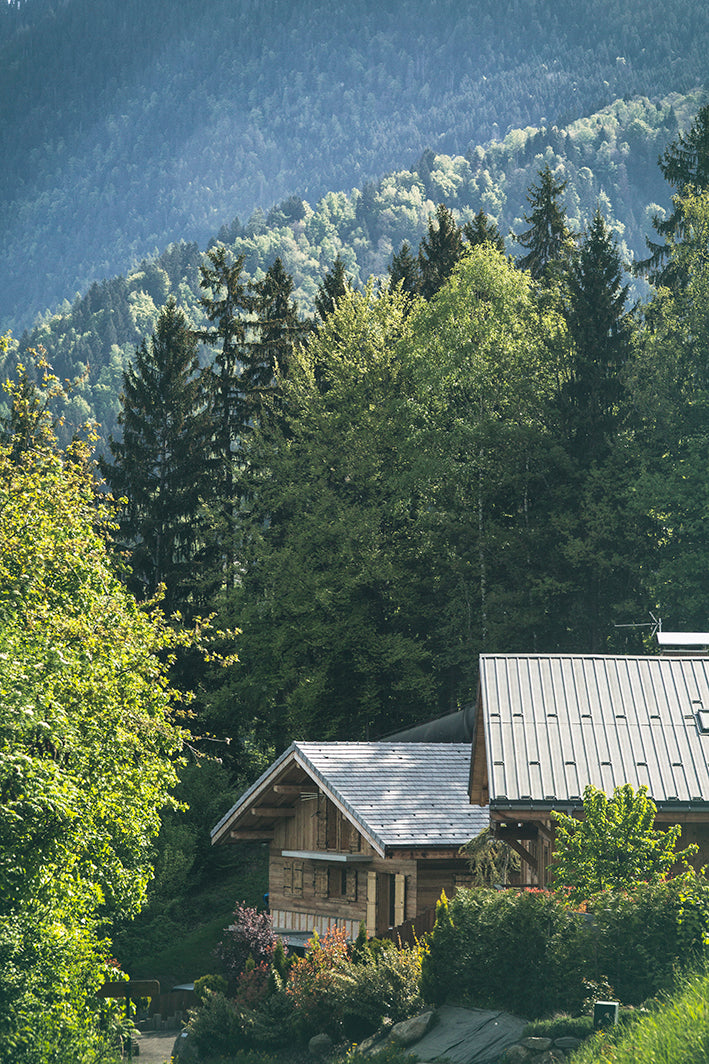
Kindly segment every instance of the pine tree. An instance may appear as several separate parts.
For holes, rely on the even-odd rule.
[[[528,270],[534,279],[550,286],[563,273],[573,249],[573,235],[567,226],[565,210],[558,201],[566,189],[567,181],[556,182],[548,163],[539,172],[539,184],[530,187],[527,198],[532,208],[531,213],[523,218],[531,228],[516,237],[517,242],[527,249],[527,254],[518,259],[517,266],[523,270]]]
[[[427,236],[422,239],[419,249],[418,260],[420,279],[420,290],[425,299],[430,299],[443,285],[462,256],[464,248],[461,229],[456,223],[451,211],[442,203],[436,209],[435,218],[429,218]]]
[[[562,389],[562,404],[572,451],[577,460],[585,466],[601,458],[606,451],[619,417],[619,405],[623,396],[622,369],[630,353],[630,318],[625,308],[629,285],[623,283],[623,270],[617,245],[606,225],[601,212],[597,209],[571,265],[568,275],[568,300],[567,321],[573,348],[569,377]]]
[[[208,486],[210,430],[197,352],[197,342],[174,299],[170,299],[160,314],[154,333],[136,348],[134,361],[124,373],[119,422],[123,427],[123,440],[109,444],[113,462],[104,461],[101,468],[115,498],[126,498],[119,514],[119,546],[130,553],[130,588],[140,599],[152,596],[162,582],[166,586],[164,604],[167,613],[178,609],[188,613],[196,606],[195,571],[207,547],[202,533],[201,506]]]
[[[678,290],[684,278],[680,265],[676,258],[670,259],[673,244],[683,240],[685,227],[685,218],[682,198],[690,189],[694,192],[700,192],[709,188],[709,104],[700,108],[693,124],[687,133],[680,132],[658,160],[660,169],[664,177],[676,193],[673,197],[673,209],[669,216],[663,220],[656,216],[653,220],[653,227],[661,238],[661,243],[646,239],[649,256],[635,264],[634,273],[647,276],[651,283],[668,287]]]
[[[463,227],[463,233],[467,242],[471,247],[481,244],[489,244],[496,250],[504,254],[505,250],[505,241],[496,224],[490,220],[484,211],[480,209],[471,222],[467,222]]]

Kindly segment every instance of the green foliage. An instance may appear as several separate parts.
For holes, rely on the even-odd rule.
[[[225,996],[228,988],[227,978],[220,974],[208,974],[198,978],[194,982],[194,990],[200,1002],[204,1003],[211,993],[219,992]]]
[[[656,165],[657,155],[677,132],[678,122],[690,123],[700,101],[696,94],[655,103],[646,98],[619,99],[602,110],[558,128],[541,125],[514,128],[503,138],[458,154],[430,154],[429,165],[385,174],[367,193],[358,189],[336,195],[313,192],[311,202],[299,201],[300,210],[276,208],[256,224],[225,226],[218,237],[236,257],[245,255],[244,276],[252,281],[261,281],[278,256],[294,281],[294,297],[306,313],[312,313],[319,283],[339,253],[355,287],[371,275],[386,276],[394,250],[403,244],[418,245],[438,204],[444,202],[460,225],[474,224],[481,211],[502,232],[522,230],[525,193],[546,161],[561,179],[568,179],[566,202],[570,228],[581,231],[600,204],[624,259],[642,250],[646,228],[646,203],[650,214],[666,201],[667,191]],[[90,370],[78,394],[65,411],[71,428],[92,413],[104,428],[104,439],[115,433],[121,377],[138,341],[155,327],[160,304],[155,302],[161,289],[152,276],[168,275],[170,290],[198,330],[206,327],[198,282],[199,247],[185,240],[125,275],[92,285],[73,301],[42,317],[26,339],[31,346],[44,346],[59,377],[75,378]],[[27,305],[27,286],[38,283],[35,273],[23,288],[23,310]],[[27,261],[25,247],[7,262]],[[61,289],[62,294],[81,286],[77,283]],[[363,229],[362,214],[366,207],[367,225]],[[45,288],[40,305],[49,299]],[[188,239],[187,229],[176,230]],[[15,283],[17,271],[7,281]]]
[[[523,1031],[523,1037],[546,1037],[554,1039],[565,1037],[574,1037],[582,1040],[589,1036],[593,1033],[593,1016],[572,1017],[567,1014],[557,1014],[550,1018],[535,1020],[528,1024]]]
[[[381,1049],[373,1049],[365,1054],[358,1051],[356,1045],[345,1057],[346,1064],[362,1064],[366,1061],[372,1064],[411,1064],[417,1059],[415,1055],[408,1052],[400,1046],[390,1044]]]
[[[209,992],[200,1007],[193,1012],[187,1028],[193,1037],[201,1057],[219,1056],[227,1057],[242,1048],[246,1048],[245,1021],[243,1013],[220,991]]]
[[[634,1021],[600,1033],[586,1042],[574,1054],[575,1064],[634,1064],[639,1061],[676,1062],[680,1061],[684,1064],[705,1064],[709,1050],[709,976],[701,969],[682,981],[652,1009],[638,1014]]]
[[[534,279],[549,285],[563,276],[573,250],[573,237],[566,220],[566,212],[559,201],[567,186],[567,182],[555,180],[550,166],[547,162],[539,173],[539,183],[531,188],[527,197],[532,210],[523,220],[531,227],[516,237],[517,242],[527,249],[526,254],[519,258],[518,263],[520,269],[528,270]]]
[[[473,885],[477,886],[490,887],[508,882],[509,870],[520,868],[520,858],[504,840],[494,839],[489,827],[460,848],[467,857]]]
[[[562,1011],[576,1015],[582,1010],[591,984],[609,986],[622,1002],[634,1006],[672,985],[677,973],[703,960],[706,955],[709,925],[709,886],[704,879],[689,872],[670,881],[636,885],[632,893],[603,893],[573,909],[565,897],[538,890],[496,892],[478,888],[458,891],[450,906],[451,922],[435,926],[422,961],[422,989],[425,999],[438,1004],[453,996],[475,1006],[506,1009],[531,1019]]]
[[[102,981],[108,944],[103,938],[108,921],[133,916],[143,904],[151,870],[151,843],[176,780],[175,764],[184,735],[174,723],[166,670],[176,638],[157,613],[140,612],[113,572],[102,536],[109,516],[97,496],[91,463],[82,444],[60,453],[42,428],[23,447],[14,462],[12,443],[0,445],[0,699],[4,707],[0,727],[0,1042],[14,1064],[31,1059],[45,1037],[57,1045],[56,1060],[63,1060],[64,1044],[76,1040],[74,1060],[81,1060],[95,1034],[92,993]]]
[[[305,956],[296,958],[290,968],[286,992],[293,1008],[292,1029],[300,1038],[307,1038],[322,1031],[337,1036],[340,1020],[338,995],[339,975],[348,969],[348,954],[345,931],[331,926],[322,938],[315,932],[310,940]]]
[[[417,948],[381,950],[377,956],[359,963],[352,963],[343,971],[337,972],[335,997],[338,1001],[338,1011],[345,1035],[356,1041],[377,1029],[384,1017],[388,1017],[395,1023],[414,1015],[422,1006],[421,987],[421,951]]]
[[[441,924],[432,932],[422,963],[422,991],[427,1000],[440,1004],[452,995],[478,1007],[503,1008],[522,1016],[535,1017],[563,1007],[574,1012],[581,1003],[581,978],[586,958],[583,951],[584,924],[554,896],[544,891],[494,891],[476,888],[457,892],[450,905],[450,922]]]
[[[204,507],[210,473],[209,452],[211,429],[197,354],[197,343],[182,312],[171,298],[162,310],[150,339],[137,347],[134,361],[124,373],[119,423],[123,431],[121,440],[109,442],[113,461],[102,463],[102,469],[115,498],[121,501],[118,513],[119,530],[117,550],[130,553],[129,587],[139,599],[150,599],[164,585],[164,609],[170,614],[177,610],[192,615],[204,599],[205,590],[195,578],[195,568],[203,567],[208,556]]]
[[[552,815],[556,823],[556,838],[553,862],[555,887],[568,889],[572,898],[582,900],[609,889],[617,891],[629,890],[640,881],[657,882],[669,873],[673,866],[696,853],[696,846],[675,853],[675,847],[682,830],[678,825],[663,831],[654,830],[656,807],[647,794],[647,787],[641,786],[636,793],[629,783],[615,788],[611,799],[590,784],[585,788],[583,802],[583,817],[580,821],[554,810]]]

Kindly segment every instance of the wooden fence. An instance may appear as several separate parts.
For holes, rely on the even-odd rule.
[[[399,946],[409,946],[414,945],[416,940],[420,940],[423,935],[433,929],[435,921],[436,909],[432,908],[423,911],[414,918],[384,932],[379,933],[378,937],[389,939]]]

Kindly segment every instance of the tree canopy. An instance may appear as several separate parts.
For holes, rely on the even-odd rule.
[[[184,734],[174,719],[164,660],[175,638],[158,615],[140,610],[111,566],[104,537],[110,516],[97,497],[94,472],[83,444],[58,452],[46,423],[39,419],[29,444],[13,457],[11,441],[0,444],[0,844],[0,1057],[14,1063],[29,1060],[82,1061],[95,1039],[93,991],[102,981],[110,944],[105,938],[110,920],[135,914],[140,908],[151,873],[151,840],[159,829],[161,811],[169,801]],[[15,385],[10,398],[21,395]]]
[[[585,787],[583,799],[583,817],[579,820],[558,811],[551,813],[557,825],[553,865],[555,886],[568,888],[574,899],[582,900],[607,890],[619,891],[631,889],[641,882],[656,882],[668,874],[674,865],[696,852],[696,845],[676,853],[675,848],[682,829],[677,825],[661,831],[654,828],[656,808],[647,793],[647,787],[641,786],[636,792],[630,784],[617,787],[610,798],[592,785]]]

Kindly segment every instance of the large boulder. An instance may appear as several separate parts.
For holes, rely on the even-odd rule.
[[[430,1028],[434,1015],[434,1011],[428,1011],[396,1024],[391,1030],[390,1039],[404,1048],[415,1044],[420,1041]]]
[[[329,1035],[322,1033],[310,1039],[308,1048],[310,1055],[316,1059],[321,1059],[328,1056],[331,1052],[333,1043]]]
[[[172,1051],[173,1060],[182,1064],[192,1064],[198,1060],[198,1054],[194,1038],[190,1031],[181,1031],[175,1040]]]

